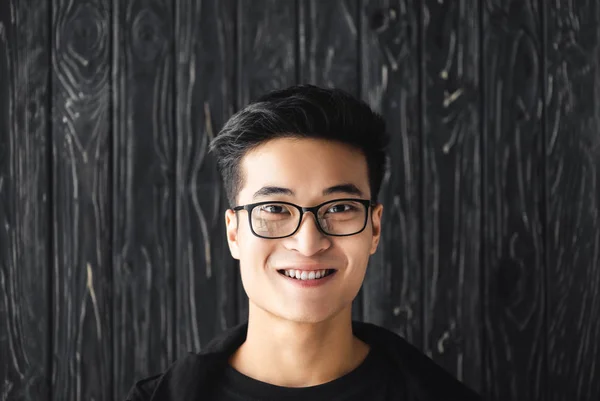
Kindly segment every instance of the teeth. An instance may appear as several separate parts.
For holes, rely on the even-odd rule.
[[[289,277],[294,278],[301,280],[312,280],[321,278],[325,276],[327,272],[327,269],[307,272],[308,271],[303,271],[291,269],[286,271],[285,269],[284,274]]]

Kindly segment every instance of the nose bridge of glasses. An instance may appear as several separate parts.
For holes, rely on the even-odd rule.
[[[314,206],[312,207],[300,207],[301,210],[303,215],[307,213],[307,212],[311,212],[314,216],[316,218],[318,218],[318,213],[321,207],[323,206]]]
[[[312,217],[308,217],[314,221],[315,227],[318,231],[320,226],[318,213],[320,208],[319,206],[314,206],[312,207],[299,207],[301,211],[298,224],[298,229],[299,231],[302,227],[303,223],[304,223],[305,215],[309,214],[313,216]]]

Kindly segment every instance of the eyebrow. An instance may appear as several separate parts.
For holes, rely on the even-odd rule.
[[[325,196],[333,194],[344,194],[355,195],[361,197],[364,195],[354,184],[347,183],[330,187],[323,190],[322,195]],[[265,186],[254,193],[253,198],[254,199],[261,197],[276,195],[282,195],[293,196],[295,195],[294,191],[288,188],[281,187],[275,186]]]

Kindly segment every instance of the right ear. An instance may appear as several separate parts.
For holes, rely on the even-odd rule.
[[[237,215],[232,209],[228,209],[225,214],[226,231],[227,239],[231,255],[235,259],[239,260],[238,232],[238,228]]]

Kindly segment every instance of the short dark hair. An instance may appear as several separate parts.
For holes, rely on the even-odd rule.
[[[335,141],[347,144],[362,151],[366,158],[371,192],[371,199],[376,201],[383,177],[387,159],[387,147],[389,143],[389,136],[386,131],[385,121],[364,102],[339,89],[327,89],[305,84],[270,92],[251,103],[231,117],[210,144],[210,152],[214,153],[217,159],[218,169],[222,176],[230,207],[234,207],[239,192],[243,186],[243,178],[241,170],[241,160],[247,152],[272,139],[288,137],[295,138],[315,138]]]

